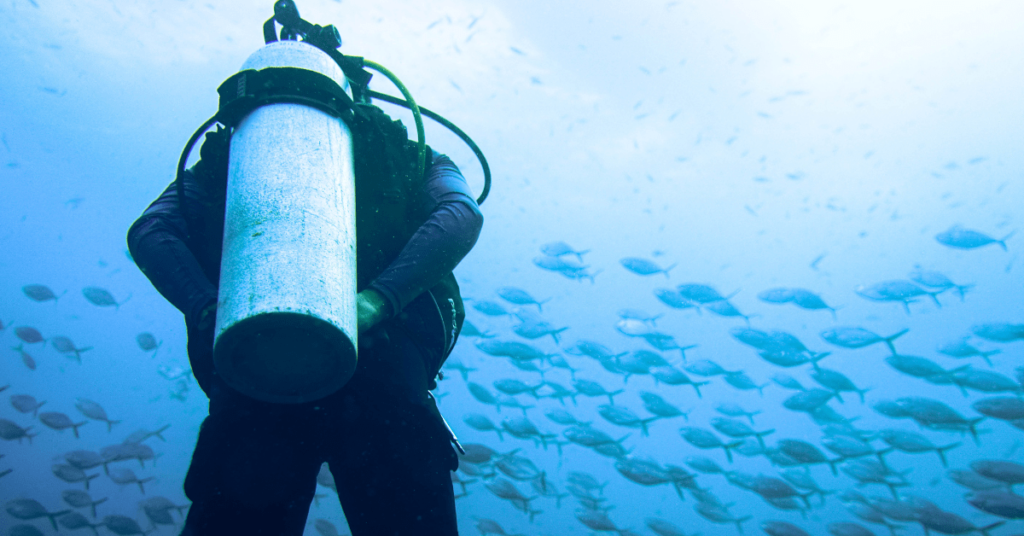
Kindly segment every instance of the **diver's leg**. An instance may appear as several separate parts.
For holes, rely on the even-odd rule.
[[[305,436],[315,428],[309,416],[293,407],[258,402],[242,395],[220,392],[211,400],[209,417],[204,420],[185,482],[185,494],[192,502],[182,535],[197,536],[233,534],[285,536],[301,536],[316,487],[315,481],[321,462],[314,447],[315,440]]]
[[[406,338],[393,336],[386,352],[360,352],[362,368],[344,392],[344,410],[333,429],[345,431],[335,439],[337,447],[326,457],[338,487],[339,497],[353,536],[454,536],[458,534],[453,489],[450,472],[457,467],[457,457],[432,399],[427,396],[425,367],[417,348]]]

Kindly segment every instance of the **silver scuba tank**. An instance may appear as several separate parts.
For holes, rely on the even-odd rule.
[[[214,352],[215,369],[231,387],[255,399],[277,403],[299,403],[317,400],[340,389],[355,372],[357,357],[355,188],[351,131],[342,120],[310,106],[278,102],[255,109],[237,125],[230,146],[224,232]],[[338,65],[323,51],[305,42],[286,40],[271,43],[250,55],[241,70],[274,67],[297,67],[325,74],[349,93],[348,82]]]

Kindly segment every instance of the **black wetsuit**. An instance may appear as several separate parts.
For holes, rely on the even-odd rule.
[[[369,286],[384,296],[395,315],[361,337],[356,375],[340,391],[315,402],[289,405],[260,402],[236,392],[217,376],[212,363],[213,328],[197,329],[198,315],[217,298],[217,287],[206,274],[219,273],[219,266],[205,266],[189,237],[173,183],[132,226],[127,237],[131,255],[159,292],[185,314],[188,331],[188,350],[193,373],[210,400],[209,416],[204,420],[185,482],[185,493],[192,503],[182,535],[302,535],[322,462],[327,462],[337,484],[339,497],[353,536],[402,535],[456,535],[457,527],[450,472],[457,468],[457,457],[428,388],[439,364],[436,360],[443,350],[427,349],[409,328],[411,317],[438,312],[433,300],[424,304],[425,291],[453,269],[475,244],[483,218],[460,171],[447,157],[435,153],[419,200],[428,216],[396,258]],[[185,173],[185,196],[190,207],[201,206],[205,188],[191,171]]]

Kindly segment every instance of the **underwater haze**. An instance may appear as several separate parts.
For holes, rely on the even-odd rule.
[[[1009,1],[717,1],[560,2],[439,0],[431,2],[296,0],[303,19],[340,29],[343,53],[373,59],[398,75],[419,103],[458,124],[485,152],[494,176],[480,241],[456,270],[469,320],[436,391],[441,411],[470,453],[453,477],[462,534],[583,535],[767,534],[771,536],[896,534],[1021,534],[1024,526],[1024,289],[1020,256],[1024,248],[1024,33],[1024,3]],[[150,534],[178,534],[188,504],[181,487],[208,401],[189,374],[183,316],[160,296],[126,254],[125,236],[131,223],[172,182],[180,151],[194,130],[217,111],[217,87],[263,45],[262,24],[273,14],[273,1],[2,0],[0,43],[0,349],[0,535],[54,530],[67,509],[79,513],[102,534],[132,533],[104,516],[126,516]],[[455,160],[477,193],[484,179],[474,155],[457,137],[427,119],[426,141]],[[305,534],[348,534],[336,493],[319,485]],[[75,450],[116,461],[75,474]],[[62,492],[85,489],[96,505],[72,505]],[[370,87],[397,96],[399,91],[377,75]],[[411,127],[411,113],[381,104]]]

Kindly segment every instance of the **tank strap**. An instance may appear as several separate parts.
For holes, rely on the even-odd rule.
[[[353,101],[343,89],[330,77],[314,71],[292,67],[270,67],[259,70],[250,69],[241,71],[230,77],[217,88],[220,98],[219,110],[215,117],[217,121],[229,127],[234,127],[251,112],[259,107],[276,103],[290,103],[307,105],[349,122],[353,113]]]

